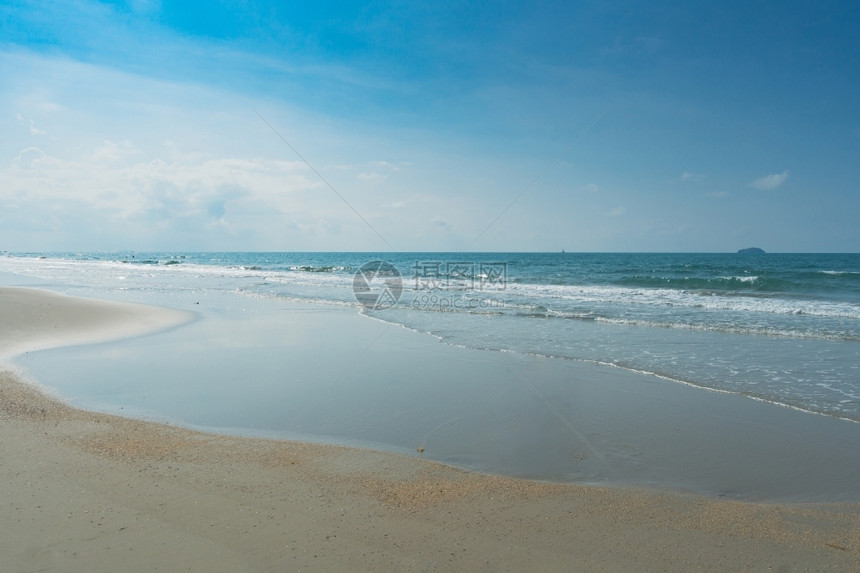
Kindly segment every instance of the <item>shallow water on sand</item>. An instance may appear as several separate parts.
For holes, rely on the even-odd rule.
[[[672,487],[747,499],[860,500],[860,424],[801,412],[735,395],[710,392],[622,369],[561,359],[459,347],[439,343],[435,338],[357,314],[350,308],[304,304],[224,292],[171,291],[149,298],[148,302],[198,311],[199,320],[163,333],[103,344],[30,353],[15,360],[26,376],[52,388],[74,404],[91,409],[175,423],[212,431],[339,443],[419,455],[478,471],[538,479]]]

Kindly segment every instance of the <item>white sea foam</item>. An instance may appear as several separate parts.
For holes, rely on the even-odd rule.
[[[753,283],[759,280],[759,276],[724,276],[720,279],[731,281],[736,281],[746,283]]]
[[[596,303],[609,304],[664,306],[674,306],[705,309],[717,311],[736,311],[791,315],[803,314],[813,316],[854,319],[860,319],[860,304],[848,302],[834,302],[819,300],[806,300],[781,297],[745,296],[718,294],[702,294],[701,292],[658,288],[632,288],[612,286],[531,285],[527,284],[508,285],[508,292],[523,296],[565,300],[585,306]]]

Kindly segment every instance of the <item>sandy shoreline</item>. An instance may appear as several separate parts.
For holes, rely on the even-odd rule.
[[[860,565],[860,504],[745,503],[671,492],[548,484],[480,475],[413,458],[354,449],[269,440],[227,437],[74,409],[38,392],[7,371],[0,374],[0,467],[5,495],[0,520],[0,553],[10,570],[303,570],[731,570],[735,569],[856,570]],[[45,328],[26,329],[33,322],[19,304],[15,322],[7,306],[0,308],[0,353],[8,355],[44,338]],[[50,342],[74,343],[77,308],[59,328],[67,334]],[[56,296],[53,309],[75,306],[81,300]],[[38,301],[22,289],[15,289],[19,300]],[[83,316],[94,316],[91,305]],[[117,322],[128,325],[128,315]]]
[[[142,570],[403,570],[720,570],[780,568],[784,570],[854,570],[860,563],[860,509],[855,505],[756,504],[708,499],[694,495],[539,483],[473,474],[424,461],[387,454],[329,446],[225,437],[72,409],[39,393],[5,373],[0,376],[0,427],[3,435],[2,468],[5,495],[0,520],[0,548],[9,570],[112,570],[128,568],[129,563]]]
[[[50,291],[28,288],[0,287],[0,320],[0,359],[31,351],[61,346],[95,343],[115,339],[142,335],[193,320],[193,313],[135,304],[67,297]]]

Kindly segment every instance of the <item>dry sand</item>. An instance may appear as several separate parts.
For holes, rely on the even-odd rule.
[[[0,373],[0,509],[0,571],[104,571],[125,570],[206,571],[385,570],[534,571],[705,570],[860,571],[860,504],[760,504],[729,501],[672,492],[548,484],[479,475],[404,456],[337,447],[203,434],[185,429],[76,410],[35,390],[8,371]],[[0,289],[0,356],[46,345],[46,331],[55,345],[94,340],[101,323],[123,336],[157,327],[126,315],[119,320],[119,306],[50,295],[51,308],[44,307],[44,292]],[[161,327],[179,318],[169,313],[156,321]]]

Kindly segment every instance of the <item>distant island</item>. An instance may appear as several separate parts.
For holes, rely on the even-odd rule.
[[[763,254],[766,252],[762,249],[757,247],[749,247],[751,248],[746,248],[736,251],[740,254]]]

